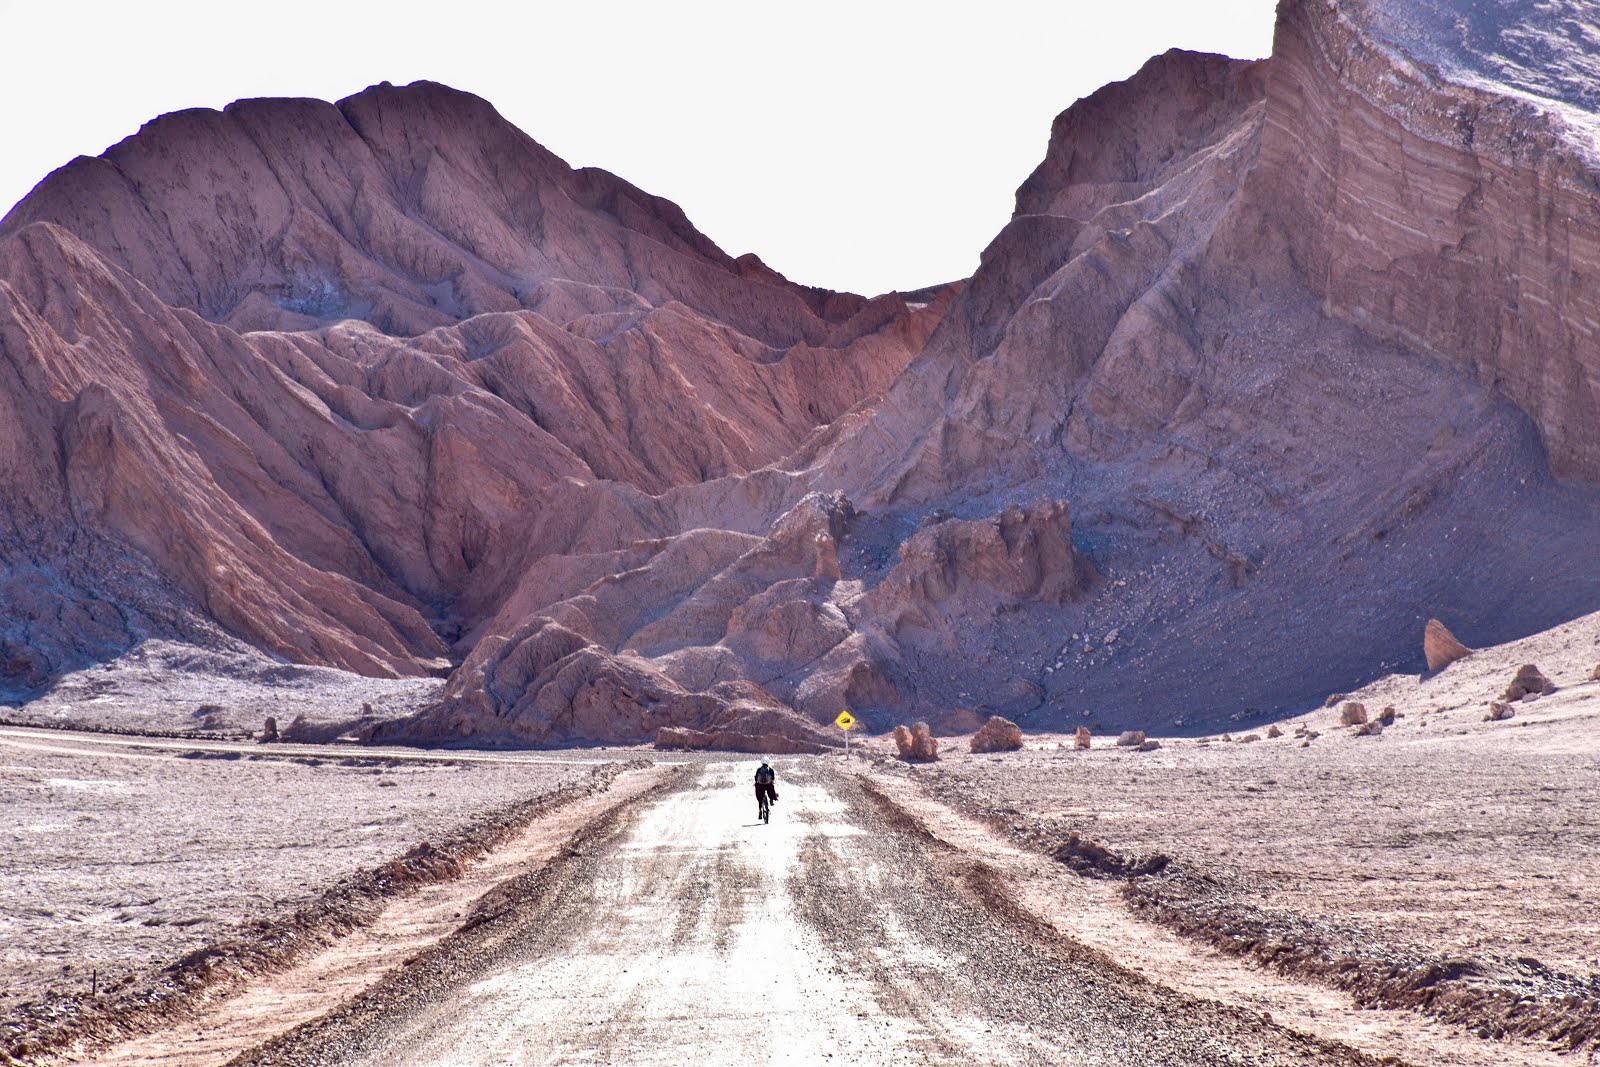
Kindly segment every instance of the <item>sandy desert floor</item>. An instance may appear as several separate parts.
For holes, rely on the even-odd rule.
[[[46,1062],[32,1039],[56,1030],[69,1061],[136,1065],[332,1062],[551,1062],[590,1059],[810,1062],[1288,1063],[1553,1064],[1595,1061],[1600,1013],[1600,683],[1587,677],[1600,653],[1600,621],[1592,618],[1463,660],[1432,677],[1389,677],[1350,697],[1397,716],[1378,736],[1358,736],[1328,707],[1229,738],[1163,738],[1154,752],[1031,735],[1023,751],[975,756],[950,737],[937,764],[910,765],[889,756],[886,739],[866,739],[850,756],[781,759],[785,798],[771,827],[749,824],[746,760],[629,750],[496,754],[131,738],[0,728],[0,784],[9,813],[0,911],[6,1048],[24,1062]],[[1500,722],[1483,715],[1522,662],[1538,663],[1559,687]],[[308,941],[294,951],[259,951],[287,931]],[[95,970],[100,998],[84,995],[85,970]],[[166,990],[156,1011],[138,997]]]
[[[450,834],[504,808],[584,782],[604,755],[575,753],[558,762],[537,757],[419,758],[417,753],[270,745],[248,746],[160,741],[8,728],[0,731],[0,802],[7,814],[0,836],[0,1016],[9,1016],[28,1001],[47,1006],[98,988],[114,990],[208,943],[227,938],[248,922],[291,915],[347,876],[401,856],[418,843]]]

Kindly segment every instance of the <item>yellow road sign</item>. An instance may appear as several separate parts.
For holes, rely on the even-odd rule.
[[[833,722],[842,729],[848,731],[855,724],[856,720],[854,716],[847,710],[841,712]]]

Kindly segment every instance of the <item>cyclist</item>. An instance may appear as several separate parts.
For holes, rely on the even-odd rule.
[[[775,786],[775,773],[767,757],[763,757],[755,773],[755,791],[758,804],[758,817],[764,822],[768,820],[769,812],[769,805],[779,799]]]

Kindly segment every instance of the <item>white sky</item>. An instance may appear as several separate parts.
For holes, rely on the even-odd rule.
[[[870,293],[916,287],[970,274],[980,252],[1010,215],[1014,190],[1043,156],[1052,117],[1075,99],[1134,72],[1147,57],[1174,46],[1255,58],[1270,52],[1273,0],[976,0],[963,4],[821,0],[787,6],[758,0],[675,0],[499,4],[468,0],[374,4],[277,0],[269,4],[116,0],[0,0],[0,208],[7,209],[48,172],[78,154],[97,154],[161,112],[258,96],[342,97],[379,81],[436,80],[484,96],[520,128],[574,165],[598,165],[681,205],[695,224],[734,255],[752,251],[796,281]]]

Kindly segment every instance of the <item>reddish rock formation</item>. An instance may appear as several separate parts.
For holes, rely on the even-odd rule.
[[[1023,735],[1021,729],[1016,723],[999,716],[990,716],[973,736],[969,744],[970,751],[977,753],[1015,751],[1021,749],[1023,742]]]
[[[1437,619],[1429,619],[1425,627],[1424,638],[1424,652],[1429,671],[1437,671],[1470,654],[1474,651],[1463,644]]]
[[[1116,743],[1119,747],[1138,747],[1144,744],[1147,738],[1144,731],[1136,730],[1129,730],[1120,734]]]
[[[1592,212],[1594,163],[1582,129],[1568,134],[1559,107],[1484,84],[1454,80],[1432,54],[1454,29],[1449,18],[1434,31],[1411,35],[1396,5],[1369,0],[1333,5],[1307,0],[1280,5],[1267,88],[1267,109],[1258,162],[1247,188],[1330,313],[1353,321],[1370,333],[1464,364],[1471,373],[1494,382],[1532,415],[1557,473],[1600,481],[1600,426],[1591,415],[1600,403],[1600,326],[1587,314],[1588,296],[1571,278],[1600,262],[1600,222]],[[1515,35],[1555,42],[1556,17],[1529,12]],[[1562,57],[1547,54],[1531,62],[1556,67]]]
[[[1411,590],[1488,635],[1525,633],[1600,605],[1596,339],[1579,279],[1600,247],[1585,138],[1561,88],[1429,61],[1431,38],[1375,3],[1284,0],[1272,59],[1250,63],[1173,51],[1067,109],[972,279],[920,293],[866,298],[792,285],[753,256],[732,259],[695,230],[676,207],[599,171],[570,169],[474,98],[435,85],[380,86],[336,104],[263,100],[163,117],[100,157],[69,163],[0,222],[0,598],[0,689],[36,691],[68,666],[113,656],[144,636],[247,641],[287,659],[382,675],[451,673],[443,700],[416,717],[371,727],[375,738],[517,744],[813,735],[845,705],[872,724],[942,707],[941,731],[993,712],[1059,730],[1090,707],[1215,724],[1242,706],[1285,710],[1366,680],[1380,663],[1417,660]],[[1516,38],[1537,40],[1556,15],[1529,9]]]
[[[1536,665],[1527,664],[1520,667],[1500,699],[1506,702],[1512,702],[1531,697],[1536,697],[1554,692],[1556,687],[1539,669]]]
[[[1359,702],[1351,701],[1345,703],[1340,709],[1340,723],[1345,726],[1366,724],[1369,720],[1367,709]]]
[[[1074,742],[1075,748],[1080,749],[1090,749],[1092,746],[1092,734],[1086,727],[1080,726],[1076,728]]]
[[[938,740],[932,736],[929,724],[925,722],[917,722],[909,729],[903,725],[897,725],[891,734],[902,759],[913,760],[936,760],[938,756]]]

